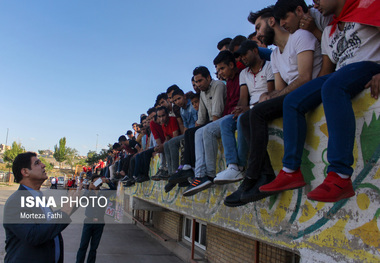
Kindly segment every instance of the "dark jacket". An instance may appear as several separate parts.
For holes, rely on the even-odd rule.
[[[24,212],[31,214],[39,214],[44,213],[40,207],[34,207],[30,208],[26,207],[21,207],[21,195],[26,196],[31,196],[31,193],[22,185],[20,185],[19,189],[8,198],[4,208],[4,225],[6,236],[6,242],[5,251],[6,249],[5,262],[8,263],[15,262],[19,263],[26,262],[51,263],[55,262],[55,245],[54,238],[58,235],[60,243],[60,254],[59,263],[63,262],[63,241],[61,233],[68,225],[71,221],[70,217],[66,213],[62,212],[62,219],[49,221],[46,219],[29,219],[26,223],[22,223],[20,219],[20,214]]]

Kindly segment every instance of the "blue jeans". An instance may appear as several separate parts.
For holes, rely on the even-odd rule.
[[[198,129],[195,133],[195,155],[196,159],[195,166],[195,177],[201,178],[207,176],[212,177],[216,177],[216,160],[218,148],[218,144],[217,139],[221,137],[221,130],[220,126],[222,121],[229,116],[225,116],[204,126]]]
[[[239,166],[245,166],[247,158],[248,152],[248,145],[242,132],[240,121],[241,113],[237,120],[233,119],[233,115],[229,115],[224,118],[221,122],[220,126],[221,132],[221,136],[224,150],[224,154],[226,161],[226,165],[232,164],[236,164]],[[237,139],[237,143],[236,145],[235,133],[236,129],[238,132]]]
[[[154,151],[154,147],[152,147],[140,153],[135,156],[135,164],[133,172],[129,177],[130,178],[132,178],[132,175],[136,178],[140,176],[141,175],[145,176],[149,176],[150,163],[152,155]]]
[[[312,80],[291,93],[285,98],[283,108],[284,138],[284,152],[283,165],[288,168],[295,169],[300,168],[303,149],[307,131],[305,116],[307,112],[315,108],[322,102],[324,107],[329,136],[327,157],[330,164],[328,168],[327,172],[331,171],[347,175],[352,175],[353,153],[356,126],[355,117],[352,107],[351,99],[363,90],[365,85],[369,82],[374,75],[380,73],[380,65],[373,62],[359,62],[350,64],[331,74]]]
[[[178,136],[173,138],[169,140],[164,143],[164,148],[168,169],[168,174],[172,174],[176,171],[179,166],[179,157],[180,143],[183,138],[184,140],[184,135],[180,135]]]
[[[87,259],[87,263],[94,263],[96,260],[96,252],[100,242],[103,231],[104,225],[104,223],[97,224],[91,223],[84,223],[83,228],[80,245],[77,255],[76,262],[79,263],[83,263],[85,260],[86,252],[89,244],[91,241],[90,248]]]

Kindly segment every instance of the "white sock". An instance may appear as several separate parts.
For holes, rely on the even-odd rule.
[[[183,170],[187,170],[191,169],[191,165],[185,164],[182,169]]]
[[[342,179],[346,179],[350,178],[350,176],[339,173],[337,173]]]
[[[239,171],[239,169],[237,165],[235,164],[230,164],[229,163],[228,168],[233,168],[235,170]]]
[[[289,168],[284,167],[281,169],[287,173],[294,173],[296,170],[289,169]]]

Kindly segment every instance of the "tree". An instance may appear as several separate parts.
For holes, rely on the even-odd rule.
[[[55,145],[54,148],[54,152],[53,156],[58,163],[59,163],[60,169],[61,167],[62,162],[64,162],[67,158],[67,153],[66,142],[66,138],[64,137],[59,140],[59,146]]]
[[[51,171],[54,167],[54,166],[53,164],[48,162],[45,158],[41,157],[39,158],[41,162],[45,164],[45,171],[47,172]]]
[[[98,161],[98,155],[95,151],[91,151],[91,149],[87,154],[86,164],[87,162],[90,165],[92,165]]]
[[[21,145],[21,143],[19,143],[13,142],[12,147],[11,149],[5,151],[3,156],[3,160],[7,163],[7,167],[9,168],[9,175],[12,164],[18,154],[25,152],[24,146],[23,148]],[[13,176],[9,176],[9,183],[10,185],[13,180]]]
[[[3,158],[3,160],[9,164],[13,163],[13,162],[17,155],[18,155],[21,153],[25,152],[25,150],[23,146],[22,147],[20,142],[19,144],[13,141],[12,148],[10,149],[5,151]]]
[[[86,163],[86,159],[79,159],[77,163],[75,164],[78,165],[82,166],[86,166],[89,164]]]
[[[77,150],[73,148],[67,147],[66,150],[66,163],[70,165],[71,169],[72,171],[73,169],[73,168],[78,161],[79,154]]]

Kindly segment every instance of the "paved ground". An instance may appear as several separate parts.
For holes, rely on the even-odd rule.
[[[177,257],[158,242],[135,225],[130,223],[123,224],[107,224],[104,229],[103,235],[98,250],[96,263],[110,262],[151,263],[178,263],[183,262]],[[76,253],[79,246],[82,228],[82,224],[70,224],[62,233],[65,244],[65,262],[75,262]],[[2,221],[3,215],[3,207],[7,198],[18,186],[9,187],[0,185],[0,221]],[[1,225],[0,230],[0,262],[3,262],[5,252],[4,247],[5,236],[4,229]]]

